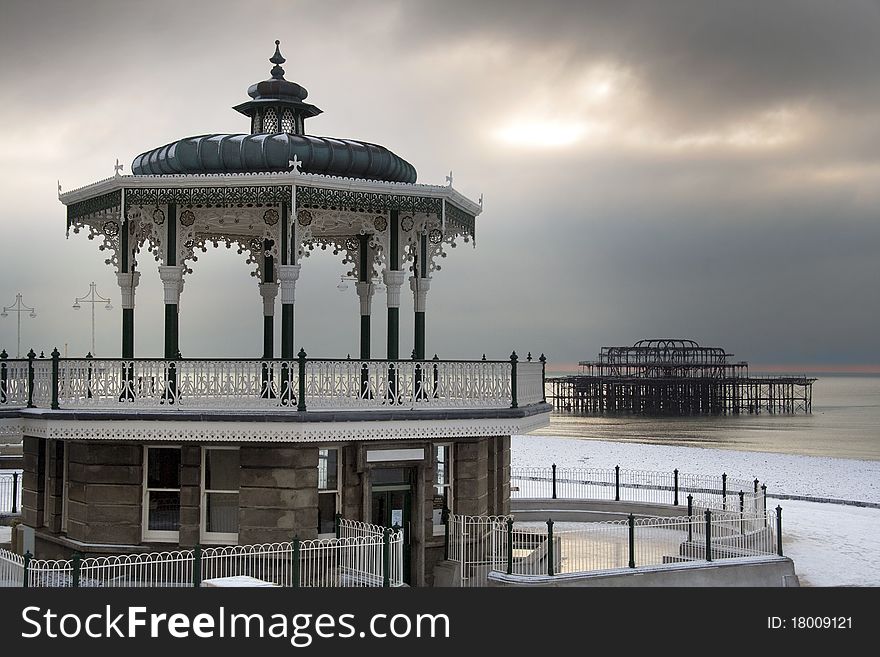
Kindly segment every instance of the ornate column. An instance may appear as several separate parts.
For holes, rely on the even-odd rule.
[[[370,332],[371,303],[374,290],[371,282],[360,281],[356,283],[357,294],[360,302],[361,327],[360,336],[360,358],[363,360],[370,358],[370,341],[371,337]]]
[[[263,332],[263,359],[271,359],[274,357],[274,311],[275,301],[279,287],[277,283],[271,282],[264,282],[259,285],[259,289],[263,302],[264,331]]]
[[[414,352],[416,360],[424,360],[426,348],[425,337],[425,320],[426,300],[427,294],[430,288],[431,277],[412,276],[409,280],[414,299]]]
[[[405,272],[400,270],[401,264],[399,245],[399,212],[393,209],[390,213],[389,232],[389,241],[386,262],[386,268],[383,272],[383,279],[387,292],[387,343],[386,358],[390,360],[397,360],[399,356],[399,313],[401,288],[405,279]]]
[[[160,265],[159,272],[164,288],[165,320],[165,351],[164,355],[166,359],[175,359],[179,351],[179,327],[178,322],[179,302],[184,283],[183,279],[184,267],[180,265]]]
[[[297,264],[280,264],[279,269],[280,287],[282,311],[281,358],[291,360],[295,358],[294,349],[294,312],[295,286],[299,276],[301,265]]]
[[[119,286],[122,312],[122,358],[129,359],[134,357],[134,318],[135,290],[140,280],[140,272],[133,271],[129,273],[117,272],[117,281]]]

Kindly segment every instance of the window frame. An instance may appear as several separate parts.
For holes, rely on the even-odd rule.
[[[335,524],[335,516],[341,512],[341,502],[343,466],[343,446],[336,444],[318,445],[318,457],[320,465],[320,450],[337,450],[336,475],[336,489],[320,490],[320,479],[319,477],[317,487],[318,501],[318,510],[320,507],[320,496],[334,494],[335,509],[334,514],[334,526]],[[335,538],[335,530],[328,533],[320,533],[320,517],[317,529],[317,538]]]
[[[239,509],[240,507],[240,481],[238,490],[234,491],[230,490],[213,489],[207,490],[206,485],[206,458],[208,450],[225,451],[235,451],[239,453],[239,470],[240,468],[240,448],[236,446],[201,446],[200,484],[200,542],[208,544],[238,544],[239,532],[208,532],[207,527],[207,498],[209,493],[230,494],[235,494],[239,496]]]
[[[181,488],[148,488],[149,462],[149,449],[175,449],[182,451],[182,445],[164,444],[156,445],[144,445],[142,475],[142,541],[149,542],[179,543],[179,523],[177,531],[149,530],[149,495],[151,491],[158,492],[177,492],[180,500]]]
[[[453,513],[454,497],[454,442],[440,442],[438,443],[432,443],[432,454],[434,470],[434,475],[432,485],[432,500],[438,487],[446,488],[448,490],[447,497],[447,508],[449,513]],[[437,483],[438,468],[437,449],[441,447],[448,448],[448,460],[445,462],[447,475],[447,483],[441,485]],[[432,521],[433,535],[438,536],[443,535],[445,531],[444,523],[434,524],[432,516]]]

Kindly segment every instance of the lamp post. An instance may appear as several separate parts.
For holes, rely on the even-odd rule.
[[[92,356],[96,356],[95,341],[95,303],[106,303],[105,310],[111,310],[112,306],[109,298],[102,297],[96,290],[96,284],[91,281],[89,293],[82,297],[77,297],[73,305],[73,309],[78,310],[81,308],[80,303],[87,303],[91,304],[91,352]]]
[[[2,312],[0,312],[0,317],[7,317],[9,312],[15,312],[17,315],[17,358],[21,357],[20,341],[21,333],[21,313],[28,312],[30,317],[34,318],[37,316],[34,308],[28,306],[23,303],[21,293],[17,293],[15,303],[10,306],[4,306]]]

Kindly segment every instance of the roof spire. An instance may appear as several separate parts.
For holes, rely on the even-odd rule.
[[[280,80],[284,80],[284,69],[280,66],[286,61],[280,52],[280,40],[275,40],[276,49],[274,55],[268,60],[275,65],[271,70],[272,79]]]

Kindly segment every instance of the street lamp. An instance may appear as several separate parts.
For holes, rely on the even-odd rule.
[[[87,303],[91,304],[91,352],[92,356],[96,356],[95,343],[95,304],[100,303],[106,303],[105,308],[108,311],[112,309],[110,299],[102,297],[96,290],[96,285],[93,281],[90,285],[90,289],[88,294],[82,297],[77,297],[72,307],[77,311],[81,308],[80,303]]]
[[[25,305],[22,300],[22,294],[17,292],[15,304],[8,306],[4,306],[2,312],[0,312],[0,317],[8,317],[8,312],[13,312],[17,313],[17,358],[21,357],[20,341],[21,331],[21,313],[28,312],[30,317],[34,318],[37,316],[34,308]]]

